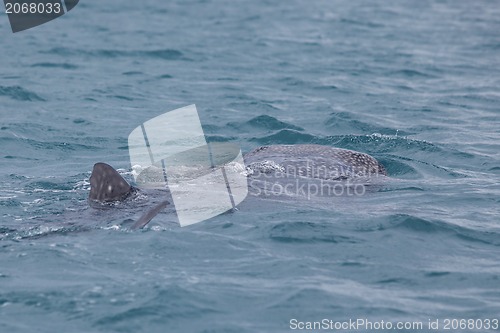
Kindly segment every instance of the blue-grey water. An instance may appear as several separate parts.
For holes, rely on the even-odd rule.
[[[0,332],[293,332],[290,321],[353,320],[364,318],[374,321],[427,321],[451,319],[500,319],[500,6],[494,1],[270,1],[186,0],[164,1],[84,1],[60,19],[13,35],[6,14],[0,14]],[[132,231],[119,225],[121,221],[138,219],[142,211],[96,212],[87,206],[90,173],[95,162],[107,161],[131,181],[127,139],[129,133],[143,122],[164,112],[196,103],[209,141],[238,143],[246,153],[259,145],[312,143],[356,150],[370,154],[383,163],[391,179],[364,196],[292,203],[245,201],[238,210],[198,224],[181,228],[164,212],[146,230]],[[483,331],[474,326],[463,331]]]

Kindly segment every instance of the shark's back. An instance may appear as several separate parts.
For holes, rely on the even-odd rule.
[[[245,155],[245,162],[250,171],[254,173],[264,173],[279,172],[291,176],[329,180],[338,180],[362,178],[368,178],[380,175],[384,176],[387,175],[385,168],[374,158],[370,155],[350,150],[310,144],[304,144],[302,145],[279,145],[263,146],[256,149]]]

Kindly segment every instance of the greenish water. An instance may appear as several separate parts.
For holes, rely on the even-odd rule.
[[[11,34],[6,15],[0,15],[1,47],[0,102],[0,329],[7,332],[289,332],[291,319],[302,321],[365,319],[376,321],[423,321],[450,318],[497,319],[500,312],[499,266],[500,240],[500,38],[500,7],[488,1],[365,1],[361,2],[301,1],[147,1],[126,3],[114,1],[81,2],[67,16],[19,34]],[[196,102],[209,141],[238,143],[246,153],[259,145],[313,143],[370,153],[384,164],[391,179],[375,190],[357,198],[323,198],[309,202],[245,201],[238,210],[189,227],[179,228],[167,210],[145,231],[132,231],[117,224],[140,217],[142,210],[96,211],[87,208],[88,180],[94,162],[107,161],[131,180],[127,135],[143,122],[162,113]]]

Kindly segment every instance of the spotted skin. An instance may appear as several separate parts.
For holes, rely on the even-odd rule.
[[[262,146],[245,155],[245,162],[251,173],[264,173],[279,172],[291,176],[329,180],[337,180],[363,178],[369,178],[375,176],[387,176],[385,168],[374,158],[370,155],[350,150],[310,144],[302,145],[282,145]]]
[[[112,167],[105,163],[99,162],[94,165],[90,180],[91,187],[88,199],[90,206],[96,208],[103,208],[108,207],[109,204],[121,201],[130,201],[131,198],[135,198],[135,194],[139,193],[138,189],[129,185],[127,181]],[[166,207],[170,204],[168,200],[163,200],[147,211],[135,222],[131,229],[139,229],[145,226]]]
[[[134,192],[134,188],[129,185],[114,168],[104,163],[95,163],[90,180],[91,189],[89,195],[89,200],[101,202],[110,202],[119,201],[124,199]]]

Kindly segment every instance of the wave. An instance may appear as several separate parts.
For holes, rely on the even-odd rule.
[[[500,246],[500,232],[496,232],[492,229],[488,230],[481,230],[469,228],[440,220],[424,218],[407,214],[396,214],[383,217],[374,222],[371,227],[363,227],[364,231],[381,232],[386,232],[392,230],[399,230],[403,232],[433,234],[441,234],[467,241],[477,243],[482,243],[496,246]]]
[[[0,97],[5,96],[18,101],[44,101],[46,100],[33,92],[23,88],[20,86],[0,86]]]
[[[303,243],[314,243],[318,242],[337,243],[357,243],[361,241],[352,236],[339,235],[337,230],[332,227],[331,223],[322,222],[322,223],[302,221],[295,221],[293,222],[281,222],[272,226],[269,231],[269,236],[272,240],[281,242],[292,243],[298,242]]]
[[[53,48],[47,51],[40,51],[43,53],[65,56],[88,56],[102,58],[120,58],[124,57],[133,58],[155,58],[165,60],[189,60],[182,52],[174,49],[137,50],[119,50],[107,49],[87,50],[75,49],[64,47],[56,47],[58,48]]]

